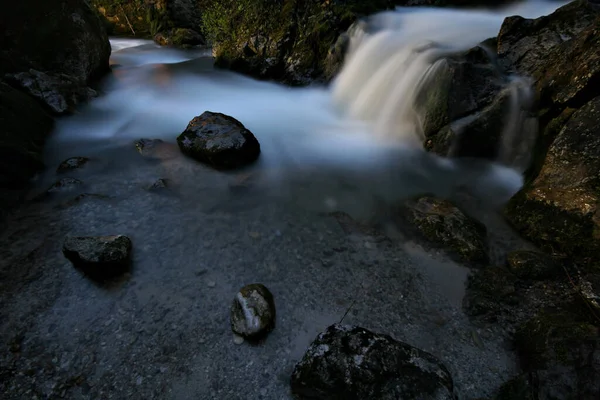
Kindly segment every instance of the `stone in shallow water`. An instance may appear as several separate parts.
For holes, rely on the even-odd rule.
[[[164,189],[168,187],[168,180],[163,178],[159,178],[147,189],[150,190],[157,190]]]
[[[402,226],[414,228],[418,234],[433,244],[442,248],[451,254],[457,256],[460,260],[471,264],[484,265],[489,262],[487,239],[487,229],[483,224],[465,214],[449,201],[428,196],[423,196],[407,201],[396,210],[394,217],[399,219]]]
[[[272,293],[263,284],[250,284],[245,286],[237,293],[232,305],[230,314],[231,322],[231,326],[234,333],[246,338],[257,339],[265,335],[274,328],[276,312]]]
[[[63,253],[67,259],[71,261],[74,266],[91,277],[100,279],[113,277],[126,272],[129,266],[132,247],[132,242],[127,236],[121,235],[116,235],[112,236],[67,237],[63,245]]]
[[[83,182],[77,179],[73,178],[63,178],[56,182],[47,189],[46,193],[50,194],[55,193],[73,190],[83,184]]]
[[[453,380],[445,366],[432,355],[409,345],[395,340],[389,336],[375,333],[361,327],[337,325],[329,326],[325,332],[321,333],[311,345],[302,359],[295,367],[291,380],[292,391],[300,399],[328,400],[333,399],[355,400],[412,399],[453,399]]]
[[[89,161],[89,158],[85,157],[71,157],[60,164],[57,169],[57,173],[62,173],[81,168],[82,167]]]
[[[260,144],[253,134],[240,122],[234,118],[221,113],[207,111],[192,119],[183,133],[178,136],[177,141],[182,153],[196,160],[210,165],[218,169],[233,169],[247,165],[255,161],[260,156]]]

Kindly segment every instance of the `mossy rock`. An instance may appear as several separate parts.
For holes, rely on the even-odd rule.
[[[489,260],[487,238],[487,229],[482,223],[468,216],[448,200],[440,199],[429,196],[422,196],[407,201],[395,210],[394,216],[400,219],[403,226],[407,227],[436,247],[442,248],[462,262],[472,265],[485,265]]]
[[[598,217],[600,200],[600,137],[597,130],[600,125],[600,95],[574,113],[553,142],[536,179],[528,184],[510,200],[505,210],[507,218],[519,232],[549,253],[561,253],[573,258],[576,262],[595,270],[600,269],[600,221]]]

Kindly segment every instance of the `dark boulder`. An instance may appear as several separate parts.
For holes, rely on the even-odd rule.
[[[251,132],[240,122],[234,118],[221,113],[206,111],[201,115],[192,119],[183,133],[178,136],[177,143],[183,153],[201,162],[206,163],[218,169],[231,169],[241,167],[253,162],[260,156],[260,144]]]
[[[109,58],[111,50],[107,35],[101,21],[87,1],[75,0],[62,0],[53,2],[37,0],[26,0],[6,3],[0,18],[1,33],[3,46],[0,50],[0,76],[6,76],[14,85],[18,86],[38,99],[54,112],[61,113],[71,110],[77,103],[95,94],[89,87],[109,69]]]
[[[574,113],[551,145],[540,172],[536,179],[525,187],[511,199],[505,210],[509,220],[523,235],[549,252],[556,252],[569,255],[579,262],[600,268],[600,202],[600,136],[597,131],[600,124],[600,95]]]
[[[515,343],[521,366],[526,373],[526,378],[521,380],[520,385],[529,387],[532,391],[532,399],[576,399],[587,400],[597,399],[600,394],[600,333],[599,328],[578,314],[566,310],[558,313],[548,313],[542,312],[519,327],[515,335]]]
[[[131,240],[128,237],[121,235],[115,236],[67,237],[63,245],[63,253],[68,260],[72,262],[73,266],[95,279],[105,279],[115,277],[125,272],[129,269],[132,246]]]
[[[395,340],[389,336],[375,333],[360,327],[333,325],[315,339],[300,362],[295,367],[291,380],[292,391],[299,399],[326,400],[345,400],[440,399],[454,399],[452,377],[444,365],[432,355],[409,345]]]
[[[516,287],[517,281],[517,277],[505,268],[495,267],[487,267],[470,276],[467,287],[467,292],[463,302],[468,315],[482,317],[495,322],[500,315],[512,312],[512,307],[519,303],[520,298]]]
[[[489,262],[487,239],[487,229],[483,224],[465,214],[450,201],[427,196],[423,196],[418,198],[409,200],[395,209],[392,218],[398,219],[399,225],[419,235],[435,246],[443,249],[462,262],[472,265],[485,265]]]
[[[510,271],[521,279],[530,280],[545,280],[559,277],[564,275],[561,263],[548,255],[537,251],[523,250],[511,251],[507,256],[507,265]]]
[[[274,300],[272,293],[262,284],[251,284],[245,286],[239,290],[234,299],[231,307],[230,314],[231,325],[233,332],[243,337],[251,339],[257,339],[263,337],[273,329],[275,325],[276,312]]]

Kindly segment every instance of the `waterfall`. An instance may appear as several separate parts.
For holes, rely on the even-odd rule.
[[[417,97],[440,71],[445,57],[465,51],[498,34],[505,17],[512,15],[535,17],[548,14],[566,2],[530,1],[493,11],[448,9],[420,7],[399,7],[395,10],[376,14],[354,25],[348,32],[350,40],[343,68],[332,84],[333,102],[346,116],[371,123],[375,135],[394,138],[408,145],[421,147],[425,139],[420,114],[415,107]],[[536,133],[535,122],[522,112],[531,102],[531,87],[526,77],[506,77],[505,90],[510,93],[510,101],[498,150],[498,161],[521,170],[527,167],[529,149],[533,142],[532,135]]]

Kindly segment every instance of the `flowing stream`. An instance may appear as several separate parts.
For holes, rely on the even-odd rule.
[[[561,2],[529,1],[495,11],[410,8],[380,14],[371,19],[369,30],[354,32],[347,64],[330,87],[291,88],[214,69],[209,49],[179,50],[159,47],[151,41],[111,38],[113,73],[103,83],[100,96],[74,115],[60,120],[47,148],[46,161],[50,168],[37,179],[31,202],[15,213],[0,238],[4,282],[20,282],[3,286],[0,339],[9,343],[17,332],[23,350],[17,362],[2,355],[0,365],[29,371],[54,360],[52,373],[36,375],[40,396],[50,396],[59,383],[80,375],[85,383],[71,389],[69,398],[192,399],[289,399],[289,373],[315,335],[347,314],[344,321],[388,334],[436,355],[449,366],[459,392],[466,399],[488,397],[517,371],[513,354],[506,350],[502,329],[476,327],[464,315],[461,304],[468,270],[438,252],[416,244],[408,237],[392,243],[327,213],[341,210],[360,221],[372,219],[382,209],[408,196],[425,193],[451,197],[466,192],[476,200],[484,222],[500,227],[489,236],[507,248],[522,245],[491,214],[523,185],[519,169],[493,162],[445,159],[422,151],[420,128],[411,108],[419,82],[435,72],[438,50],[417,51],[432,41],[445,51],[467,49],[496,34],[505,16],[516,14],[531,17],[551,13]],[[262,147],[258,163],[236,172],[219,172],[181,156],[175,141],[189,121],[207,110],[232,115],[254,133]],[[112,288],[98,287],[79,274],[60,253],[65,235],[127,234],[135,244],[132,275]],[[278,309],[277,327],[260,347],[233,344],[227,313],[234,295],[241,286],[260,281],[273,291]],[[83,182],[40,201],[37,194],[61,177],[54,170],[62,160],[75,156],[90,157],[89,164],[67,175]],[[144,138],[164,141],[141,156],[133,141]],[[148,190],[159,177],[167,181],[167,189]],[[31,378],[15,374],[14,384]]]

